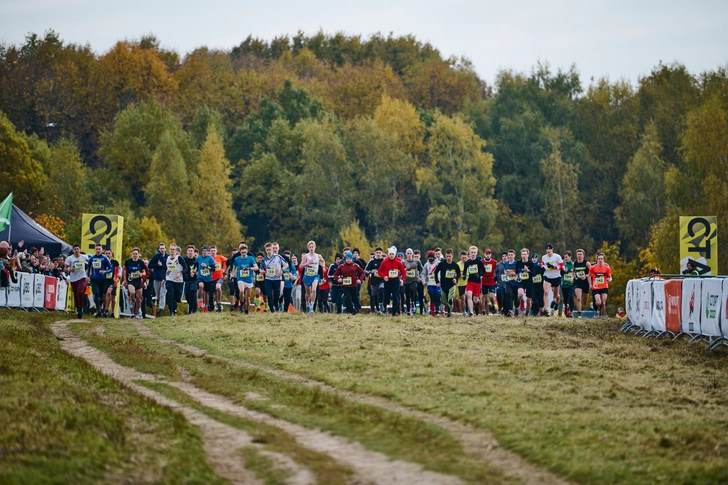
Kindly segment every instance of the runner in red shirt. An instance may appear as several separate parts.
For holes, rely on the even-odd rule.
[[[481,313],[487,315],[489,314],[489,303],[493,305],[495,310],[497,307],[497,300],[496,289],[495,272],[497,261],[491,258],[492,253],[490,249],[485,249],[484,254],[484,258],[481,260],[485,269],[485,273],[481,279],[482,288],[480,301]]]
[[[595,304],[600,316],[606,316],[606,304],[607,300],[609,283],[612,279],[612,272],[610,267],[605,262],[605,254],[598,251],[596,264],[591,266],[589,273],[592,291],[594,298]]]

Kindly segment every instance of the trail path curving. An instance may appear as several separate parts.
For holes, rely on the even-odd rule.
[[[73,355],[83,358],[101,372],[120,381],[136,391],[183,413],[188,420],[200,428],[210,463],[220,475],[234,483],[260,483],[251,473],[243,467],[242,457],[233,452],[237,448],[253,445],[252,438],[244,432],[218,422],[190,408],[180,405],[156,392],[132,382],[138,380],[162,382],[180,389],[198,403],[228,414],[278,427],[289,434],[301,445],[309,449],[326,454],[356,471],[351,483],[358,485],[376,484],[387,485],[458,485],[462,482],[456,477],[424,470],[421,465],[390,459],[384,454],[368,450],[360,445],[319,430],[311,429],[246,408],[227,398],[204,391],[187,382],[169,382],[118,364],[103,352],[91,346],[67,328],[69,321],[62,321],[51,324],[51,329],[60,340],[62,348]],[[301,467],[288,457],[275,453],[265,452],[274,456],[278,463],[291,471],[290,485],[306,485],[315,482],[315,478],[310,471]]]
[[[517,478],[526,485],[566,485],[570,483],[562,477],[525,460],[517,454],[501,447],[492,434],[487,431],[440,416],[408,408],[383,397],[343,390],[314,379],[284,370],[274,369],[210,353],[198,347],[162,337],[156,334],[146,325],[135,320],[136,329],[143,335],[167,344],[173,345],[199,357],[207,355],[239,367],[261,371],[280,377],[296,381],[329,392],[358,403],[368,404],[439,426],[447,431],[462,443],[465,451],[486,461],[507,476]]]

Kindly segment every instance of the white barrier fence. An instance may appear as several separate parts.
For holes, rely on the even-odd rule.
[[[728,277],[687,277],[670,279],[647,278],[630,280],[627,285],[625,296],[627,319],[621,330],[645,338],[652,337],[659,338],[669,336],[675,339],[683,335],[690,336],[690,342],[705,341],[709,343],[708,350],[720,346],[728,346]]]
[[[17,273],[17,283],[12,283],[6,288],[0,288],[0,307],[18,308],[28,311],[60,311],[75,312],[76,310],[70,286],[64,279],[37,274]],[[128,291],[119,285],[121,292],[119,300],[120,315],[130,316],[128,304]],[[89,294],[89,301],[94,308],[94,301],[93,294]]]

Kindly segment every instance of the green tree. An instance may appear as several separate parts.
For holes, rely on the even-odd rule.
[[[493,225],[497,209],[496,204],[492,197],[494,186],[496,181],[492,174],[493,156],[483,151],[485,142],[473,133],[472,128],[459,116],[450,118],[444,115],[438,115],[432,128],[428,145],[429,163],[416,171],[417,189],[426,199],[429,204],[429,211],[425,222],[428,245],[445,244],[460,248],[469,243],[484,241]]]
[[[44,189],[47,179],[43,171],[43,166],[34,156],[26,136],[17,132],[13,124],[4,113],[0,111],[0,177],[3,189],[7,192],[4,197],[10,192],[14,192],[13,202],[26,210],[32,210],[42,198]]]
[[[158,102],[152,99],[126,109],[118,114],[115,120],[113,131],[102,131],[100,152],[111,172],[121,179],[117,195],[122,195],[123,188],[128,188],[137,206],[145,206],[144,187],[149,183],[149,171],[154,153],[163,134],[167,132],[171,135],[177,148],[185,161],[185,166],[188,172],[195,173],[197,154],[187,134],[183,131],[181,123],[177,117]]]
[[[544,184],[542,189],[544,202],[545,216],[552,230],[552,234],[563,248],[569,247],[567,243],[571,244],[579,236],[578,231],[570,222],[575,215],[579,197],[578,188],[578,178],[579,174],[578,167],[564,160],[561,151],[561,141],[565,135],[564,130],[546,127],[543,135],[548,139],[551,146],[551,153],[540,162],[541,173],[543,174]],[[528,182],[524,180],[522,185],[528,191]]]
[[[227,132],[219,111],[207,105],[203,105],[198,109],[192,122],[188,128],[188,132],[195,148],[200,149],[206,140],[208,131],[211,126],[214,129],[223,142],[227,139]]]
[[[232,196],[230,192],[230,162],[226,159],[221,139],[214,129],[210,129],[200,152],[199,173],[192,181],[192,199],[196,207],[191,219],[194,223],[192,232],[195,241],[199,244],[206,242],[218,245],[224,251],[236,246],[241,239],[241,227],[232,208]]]
[[[621,203],[615,211],[620,230],[626,241],[630,242],[630,252],[633,257],[639,248],[645,248],[649,242],[651,226],[665,216],[666,210],[665,175],[666,165],[661,158],[662,149],[660,145],[656,125],[652,123],[647,126],[643,135],[640,147],[628,164],[619,192]]]
[[[189,180],[184,161],[180,152],[175,145],[174,139],[169,132],[165,132],[162,136],[153,156],[150,169],[150,182],[145,186],[146,207],[145,211],[148,216],[157,218],[163,231],[179,244],[185,244],[190,223],[189,216],[191,205]]]
[[[77,146],[74,140],[63,137],[51,148],[51,156],[44,169],[48,177],[44,192],[44,208],[46,213],[58,217],[69,224],[81,217],[82,212],[87,211],[91,201],[89,187],[91,170],[84,166]]]

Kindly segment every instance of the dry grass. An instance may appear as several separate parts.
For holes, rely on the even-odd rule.
[[[580,483],[652,483],[668,479],[674,483],[728,483],[728,359],[725,352],[706,354],[702,345],[690,346],[685,342],[647,341],[618,334],[617,320],[502,319],[497,317],[476,319],[416,317],[269,315],[216,314],[160,320],[149,324],[160,335],[202,347],[212,353],[296,372],[342,388],[385,396],[411,407],[455,418],[493,431],[502,444],[529,459]]]

